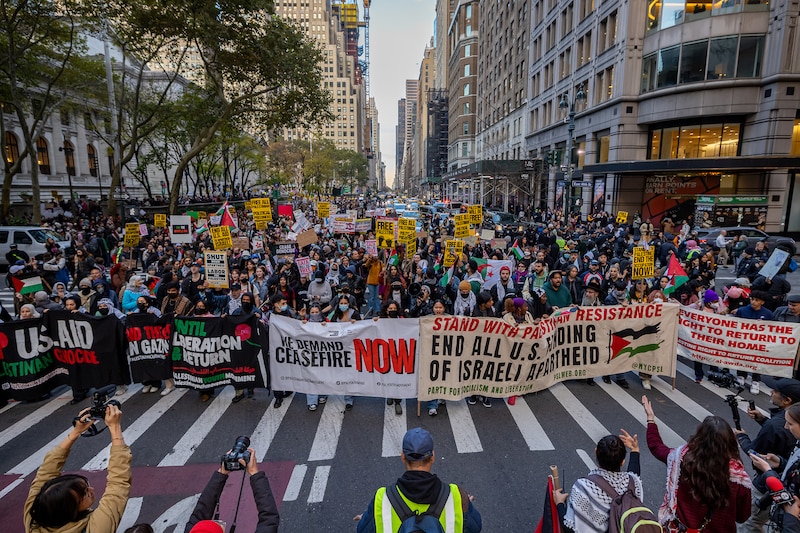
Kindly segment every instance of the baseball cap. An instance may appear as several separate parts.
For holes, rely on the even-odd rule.
[[[407,431],[403,439],[402,448],[404,454],[407,459],[414,461],[425,459],[432,456],[433,452],[433,439],[431,435],[427,430],[418,427]]]
[[[800,303],[800,294],[792,294],[787,297],[787,302],[790,303]]]
[[[800,401],[800,381],[789,378],[783,378],[779,380],[776,380],[774,389],[781,393],[784,396],[792,399],[793,403]]]
[[[591,260],[590,263],[590,265],[599,265],[599,261],[597,260]]]
[[[241,284],[239,283],[233,283],[230,285],[230,289],[233,290],[237,290],[241,289]]]

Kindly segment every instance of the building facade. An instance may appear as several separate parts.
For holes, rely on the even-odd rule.
[[[448,169],[453,170],[470,164],[475,161],[476,106],[477,84],[477,65],[479,38],[479,2],[475,0],[462,0],[457,3],[453,10],[448,32],[450,55],[448,63],[448,98],[449,102]]]

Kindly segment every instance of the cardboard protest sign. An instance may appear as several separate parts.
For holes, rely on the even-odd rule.
[[[654,256],[655,248],[650,246],[648,250],[643,247],[635,247],[633,251],[632,274],[631,279],[636,280],[654,277]]]
[[[268,209],[257,207],[252,210],[254,223],[257,230],[262,230],[266,229],[268,224],[272,219],[271,211]]]
[[[206,280],[206,286],[210,288],[229,288],[229,274],[227,252],[223,251],[219,252],[215,251],[204,251],[204,265]]]
[[[414,219],[406,218],[400,218],[398,221],[398,241],[405,244],[416,243],[416,222]]]
[[[232,237],[232,248],[237,248],[243,251],[248,251],[250,248],[250,241],[248,237],[243,237]]]
[[[310,263],[310,257],[298,257],[295,262],[298,268],[300,276],[310,277],[312,270]]]
[[[767,261],[761,269],[758,274],[767,278],[771,279],[780,272],[781,269],[789,257],[789,253],[779,248],[775,248],[772,252]]]
[[[275,387],[290,383],[293,391],[316,394],[370,396],[401,398],[415,398],[417,393],[417,370],[419,322],[413,319],[377,320],[359,321],[355,323],[306,323],[274,314],[270,320],[269,348],[270,372]]]
[[[483,221],[483,216],[482,205],[468,205],[468,212],[470,224],[481,224]]]
[[[214,247],[217,250],[223,250],[232,248],[233,244],[229,226],[212,226],[210,230]]]
[[[482,230],[481,231],[481,240],[484,241],[490,242],[494,240],[496,234],[495,230],[488,230],[484,229]]]
[[[304,248],[306,246],[314,244],[318,242],[318,237],[316,233],[313,229],[308,229],[300,233],[297,237],[297,244],[300,249]]]
[[[792,377],[794,364],[800,338],[800,324],[738,318],[731,315],[717,315],[681,306],[678,331],[677,350],[678,355],[715,366],[781,377]]]
[[[282,241],[272,246],[273,250],[273,255],[278,256],[289,257],[294,258],[297,250],[297,243],[290,241]]]
[[[349,216],[343,215],[334,215],[332,218],[332,223],[333,233],[355,234],[355,218]]]
[[[290,204],[280,204],[278,207],[278,216],[285,217],[291,219],[293,218],[293,206]]]
[[[628,211],[618,211],[616,219],[616,223],[623,224],[627,222],[628,215]]]
[[[188,244],[192,242],[192,223],[191,216],[185,215],[171,215],[169,221],[170,240],[174,243]]]
[[[355,233],[368,233],[372,228],[372,222],[373,222],[371,218],[367,218],[363,219],[356,219],[355,224]]]
[[[621,306],[584,307],[543,320],[537,324],[510,325],[499,318],[425,317],[420,319],[420,334],[419,399],[423,401],[433,399],[458,400],[475,394],[492,397],[506,397],[542,390],[562,381],[595,377],[633,370],[674,377],[676,369],[675,348],[679,306],[675,304],[656,303]]]
[[[375,239],[365,240],[365,244],[366,250],[368,255],[375,257],[378,255],[377,242]]]
[[[157,227],[165,228],[167,223],[167,215],[165,214],[155,214],[154,217],[154,226]]]
[[[124,242],[124,247],[131,247],[135,246],[139,243],[140,239],[140,231],[139,224],[135,223],[127,223],[125,227]]]

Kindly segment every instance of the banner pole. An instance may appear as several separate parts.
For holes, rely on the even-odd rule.
[[[421,415],[421,403],[418,399],[417,401],[417,417],[419,418]]]

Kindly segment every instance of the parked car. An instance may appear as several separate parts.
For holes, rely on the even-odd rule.
[[[40,259],[43,254],[47,251],[45,245],[47,238],[52,237],[59,245],[63,250],[71,246],[71,241],[66,238],[62,235],[47,227],[33,226],[0,226],[0,265],[8,265],[5,255],[10,251],[10,244],[17,244],[19,250],[25,252],[31,257],[36,257]]]
[[[744,226],[738,226],[736,227],[721,227],[701,228],[697,230],[698,238],[698,244],[704,244],[713,245],[722,230],[727,231],[726,240],[730,242],[741,235],[745,235],[750,246],[754,246],[758,241],[765,241],[769,249],[772,250],[778,246],[785,247],[792,255],[796,255],[797,251],[797,245],[793,238],[778,236],[772,236],[756,228]]]

